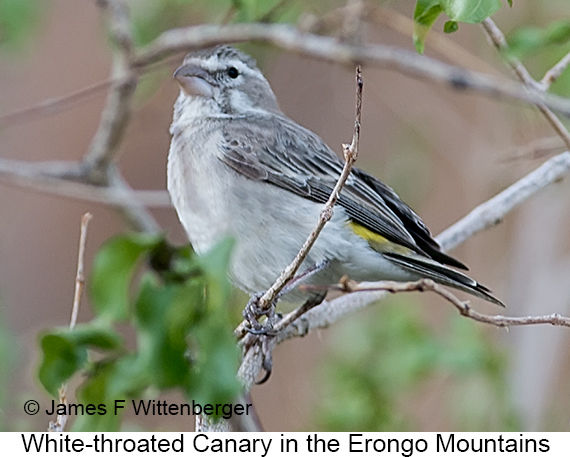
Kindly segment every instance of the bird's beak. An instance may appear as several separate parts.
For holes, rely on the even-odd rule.
[[[213,98],[215,81],[207,71],[197,65],[187,64],[188,65],[183,65],[176,70],[173,76],[177,81],[184,93],[189,96],[200,96],[209,98]]]

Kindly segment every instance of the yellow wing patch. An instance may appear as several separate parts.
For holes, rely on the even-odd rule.
[[[380,235],[353,221],[350,221],[349,225],[355,234],[366,240],[369,244],[371,248],[378,252],[396,252],[402,254],[407,254],[411,252],[410,249],[392,242]]]

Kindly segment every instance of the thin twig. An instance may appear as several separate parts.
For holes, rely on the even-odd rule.
[[[333,208],[339,197],[340,193],[350,174],[353,165],[357,159],[360,138],[363,82],[361,67],[359,65],[356,70],[356,110],[354,131],[351,144],[343,144],[343,150],[345,161],[344,167],[338,180],[326,203],[320,213],[319,221],[308,237],[292,262],[283,271],[272,286],[268,289],[260,299],[258,305],[261,310],[268,309],[285,286],[293,278],[320,234],[326,223],[333,217]],[[246,321],[243,321],[235,331],[235,335],[241,338],[245,335],[246,330]]]
[[[482,23],[483,28],[487,34],[492,43],[513,70],[519,79],[528,86],[535,89],[539,89],[537,84],[520,60],[508,54],[509,47],[505,36],[495,23],[491,18],[487,18]]]
[[[84,263],[86,242],[88,226],[89,222],[92,218],[92,214],[88,212],[82,216],[81,223],[79,246],[78,253],[77,270],[75,280],[75,286],[72,310],[69,327],[72,331],[76,324],[83,290],[85,282],[84,269]],[[64,432],[68,416],[65,414],[58,414],[55,422],[50,421],[48,427],[48,431],[53,432]],[[59,404],[67,405],[67,383],[63,383],[59,390]]]
[[[43,100],[35,104],[12,112],[0,115],[0,128],[34,120],[38,118],[58,114],[67,110],[85,101],[90,97],[95,95],[111,86],[128,82],[130,76],[126,79],[116,79],[108,78],[71,93],[57,97],[51,97]],[[161,70],[166,66],[179,60],[179,56],[175,55],[170,58],[153,65],[144,68],[144,72],[140,72],[139,76],[143,77],[147,75],[152,71]]]
[[[538,83],[530,74],[524,65],[517,59],[508,55],[508,45],[505,36],[499,28],[491,18],[486,18],[482,24],[484,29],[494,45],[503,56],[505,56],[508,63],[522,82],[528,87],[536,92],[544,93],[548,86]],[[570,133],[566,127],[557,116],[545,103],[540,102],[535,104],[539,110],[545,117],[555,131],[562,139],[569,150],[570,148]]]
[[[551,157],[564,151],[565,149],[565,145],[559,136],[552,135],[552,136],[540,138],[531,141],[522,145],[512,147],[511,150],[506,152],[499,162],[504,163],[523,160],[533,160]]]
[[[76,276],[74,298],[71,318],[70,321],[70,329],[73,329],[76,325],[80,302],[85,282],[84,269],[84,262],[86,242],[87,232],[89,222],[92,218],[92,214],[88,212],[84,214],[81,220],[81,225],[79,246],[78,253],[78,260]]]
[[[275,328],[279,328],[279,333],[272,338],[272,343],[276,345],[290,338],[304,336],[312,330],[319,328],[327,328],[342,318],[379,300],[383,299],[387,293],[394,293],[412,291],[432,291],[439,294],[454,305],[461,315],[479,322],[502,327],[544,324],[570,327],[570,318],[554,314],[542,316],[510,317],[499,315],[492,316],[480,313],[471,309],[468,303],[460,301],[453,293],[429,279],[423,279],[417,282],[405,283],[386,281],[374,283],[364,283],[358,284],[348,280],[337,286],[303,285],[305,289],[317,291],[328,289],[350,292],[329,302],[324,302],[320,305],[308,311],[304,316],[302,325],[298,325],[299,319],[290,319],[289,316],[294,315],[296,310],[283,318],[287,325],[276,324]],[[242,378],[247,381],[246,386],[251,386],[261,370],[263,355],[256,346],[252,346],[246,353],[240,367]],[[249,335],[241,342],[247,344]]]
[[[318,223],[309,236],[293,261],[284,271],[277,280],[260,299],[260,306],[263,310],[268,307],[283,288],[293,277],[304,260],[327,222],[332,218],[333,212],[333,208],[337,201],[341,190],[349,176],[353,165],[357,159],[360,136],[363,82],[360,65],[356,71],[357,92],[356,111],[356,117],[353,137],[350,145],[343,144],[343,150],[345,162],[342,172],[327,202],[321,211]]]
[[[0,116],[0,127],[9,126],[29,121],[49,115],[54,115],[87,100],[90,97],[102,91],[112,84],[111,80],[107,79],[96,83],[74,92],[60,97],[54,97],[46,99],[34,105],[6,114]]]
[[[544,76],[540,82],[540,84],[545,91],[549,89],[552,84],[559,78],[564,71],[570,64],[570,51],[556,64],[550,69],[546,72]]]
[[[366,283],[360,284],[353,281],[345,281],[341,284],[329,286],[308,285],[303,285],[304,290],[320,291],[325,290],[338,291],[348,293],[380,291],[385,291],[391,293],[418,291],[422,292],[427,291],[431,291],[436,293],[452,303],[462,316],[472,319],[476,321],[502,327],[543,324],[547,324],[570,327],[570,318],[562,316],[556,313],[550,315],[540,316],[511,317],[499,315],[487,315],[473,310],[466,301],[462,301],[447,289],[430,279],[421,279],[417,281],[404,283],[389,281],[383,281],[375,283]]]

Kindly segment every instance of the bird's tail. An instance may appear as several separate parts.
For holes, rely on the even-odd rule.
[[[428,258],[419,257],[392,252],[384,252],[382,255],[400,267],[408,271],[430,279],[440,284],[458,289],[479,297],[503,307],[505,306],[502,302],[493,296],[488,288],[464,274],[450,268],[440,263]]]

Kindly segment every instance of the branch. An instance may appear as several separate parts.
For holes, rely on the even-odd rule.
[[[85,213],[81,220],[80,239],[79,244],[77,270],[76,274],[74,296],[72,310],[69,327],[71,330],[75,327],[79,310],[80,303],[85,282],[84,269],[84,261],[88,224],[92,217],[92,213]],[[67,414],[58,414],[55,422],[50,421],[48,427],[48,431],[53,432],[64,432],[67,421]],[[67,383],[63,383],[59,390],[59,403],[67,405]]]
[[[294,51],[311,57],[348,65],[356,63],[375,65],[401,72],[410,76],[437,83],[447,85],[456,90],[467,91],[476,91],[494,99],[501,98],[511,98],[535,105],[543,104],[570,117],[570,100],[540,91],[530,91],[520,84],[464,69],[396,47],[367,44],[356,46],[339,41],[335,38],[306,33],[290,25],[249,23],[250,24],[214,25],[201,25],[166,31],[136,56],[132,65],[138,68],[146,66],[175,54],[222,43],[249,41],[257,41],[271,43],[289,51]]]
[[[304,336],[312,330],[320,328],[326,328],[350,314],[384,298],[387,293],[393,293],[413,291],[434,291],[451,303],[459,312],[463,316],[479,322],[502,327],[543,324],[570,327],[570,318],[554,314],[542,316],[510,317],[499,315],[491,316],[474,311],[467,303],[460,300],[448,290],[429,279],[423,279],[416,282],[408,283],[387,282],[371,283],[363,283],[353,286],[352,292],[330,301],[326,301],[309,311],[300,319],[291,318],[296,314],[297,310],[290,313],[282,319],[289,324],[283,328],[279,323],[275,326],[281,330],[270,342],[274,346],[290,338]],[[240,379],[244,380],[246,388],[251,388],[262,369],[263,353],[258,345],[252,345],[246,353],[240,367]],[[241,342],[246,348],[252,335],[248,335]],[[305,285],[306,289],[320,290],[318,286]],[[345,291],[347,286],[341,285],[335,289]]]
[[[82,175],[81,164],[74,162],[46,162],[32,163],[24,161],[6,159],[0,158],[0,181],[7,184],[16,185],[23,188],[63,197],[119,207],[135,204],[147,207],[172,207],[167,191],[163,190],[143,190],[131,191],[128,196],[120,189],[104,186],[97,186],[82,181]]]
[[[98,4],[109,18],[111,38],[118,50],[113,53],[113,65],[110,79],[113,83],[100,119],[99,126],[84,160],[92,171],[91,177],[96,179],[96,182],[105,183],[107,179],[106,173],[108,165],[115,155],[126,130],[130,117],[134,93],[137,85],[137,75],[130,69],[134,53],[132,38],[130,31],[130,23],[124,0],[97,0]]]
[[[124,0],[97,0],[98,4],[109,19],[111,38],[117,49],[113,57],[113,65],[110,77],[112,83],[97,131],[94,136],[88,151],[84,157],[81,164],[84,172],[82,181],[110,187],[129,202],[119,207],[119,211],[131,226],[140,231],[157,232],[161,228],[149,212],[133,198],[131,190],[113,164],[130,119],[134,95],[138,82],[138,77],[133,68],[134,49],[129,16]]]
[[[88,225],[93,215],[88,212],[83,215],[81,220],[80,239],[78,253],[78,262],[76,275],[74,297],[71,318],[69,328],[73,329],[76,325],[80,302],[85,282],[84,267],[85,250]]]

